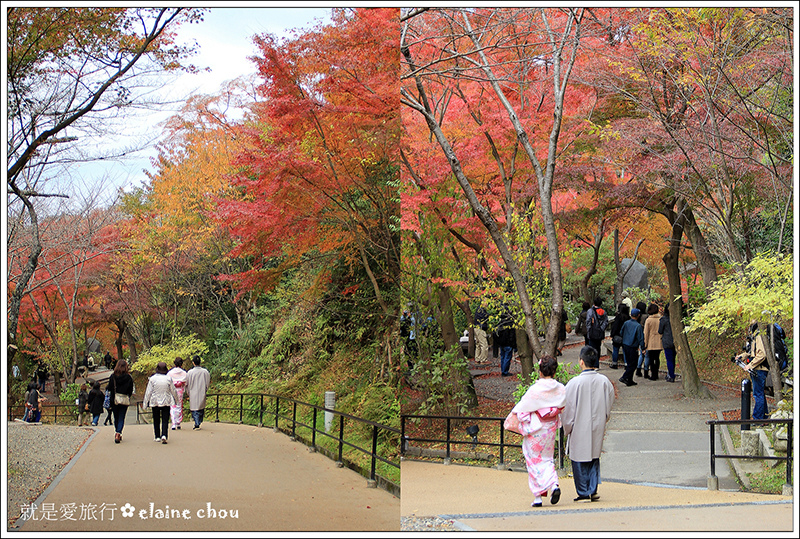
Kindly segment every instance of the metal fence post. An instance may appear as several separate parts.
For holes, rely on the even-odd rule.
[[[339,435],[338,456],[337,465],[342,466],[343,464],[343,436],[344,420],[344,416],[340,415]]]
[[[451,464],[451,424],[450,417],[446,417],[446,456],[443,464]]]
[[[275,432],[279,432],[279,398],[277,395],[275,398],[275,419],[273,428]]]
[[[504,431],[503,422],[501,419],[500,424],[500,447],[499,460],[499,464],[502,465],[504,464]]]
[[[293,400],[292,424],[292,433],[291,437],[292,441],[296,440],[296,416],[297,402]]]
[[[243,422],[243,400],[244,394],[240,394],[240,413],[239,424],[242,424]]]
[[[215,422],[219,422],[219,394],[217,394],[216,397],[216,417]]]
[[[259,421],[258,425],[259,427],[263,427],[263,422],[264,402],[264,393],[260,394],[259,415]]]
[[[315,406],[312,410],[312,450],[316,450],[316,437],[317,427],[316,429],[317,423],[317,409]]]
[[[374,484],[376,477],[376,464],[377,446],[378,430],[376,425],[373,425],[372,449],[371,460],[371,464],[370,481],[369,486],[375,486]]]
[[[750,413],[750,397],[752,389],[751,379],[743,379],[741,385],[741,420],[748,420],[751,418]],[[742,423],[739,430],[750,430],[750,423]]]

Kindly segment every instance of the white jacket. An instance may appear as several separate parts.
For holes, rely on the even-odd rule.
[[[149,378],[143,401],[143,408],[147,409],[156,406],[170,406],[179,402],[179,400],[176,389],[169,377],[165,374],[156,373]]]

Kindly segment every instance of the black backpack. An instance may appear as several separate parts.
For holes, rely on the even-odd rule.
[[[587,337],[593,340],[603,340],[605,337],[605,332],[608,325],[608,317],[604,311],[601,317],[597,313],[596,309],[592,308],[587,313]]]
[[[769,331],[769,337],[771,337],[773,348],[775,352],[776,361],[778,364],[781,371],[788,369],[788,348],[785,340],[786,336],[785,332],[781,326],[776,323],[768,326],[767,327]]]

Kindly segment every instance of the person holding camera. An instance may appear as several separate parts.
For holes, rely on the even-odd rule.
[[[744,352],[733,359],[745,364],[743,368],[748,372],[751,378],[754,405],[752,419],[766,419],[768,410],[765,392],[765,387],[769,369],[767,358],[768,345],[764,337],[758,330],[758,325],[757,321],[751,321],[748,331],[748,337]]]

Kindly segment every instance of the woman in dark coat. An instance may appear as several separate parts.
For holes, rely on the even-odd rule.
[[[621,333],[623,324],[630,318],[630,309],[626,303],[620,303],[616,314],[614,320],[611,325],[610,331],[610,335],[612,339],[612,360],[610,368],[614,369],[618,368],[619,355],[622,344],[622,340]]]
[[[675,359],[676,353],[669,315],[669,305],[667,304],[664,308],[662,317],[659,322],[658,333],[662,335],[662,343],[667,366],[668,374],[666,378],[667,382],[675,382]]]
[[[92,417],[92,426],[98,426],[99,418],[103,410],[103,404],[105,396],[103,391],[101,389],[101,385],[99,381],[95,381],[88,395],[87,401],[89,405],[89,412]]]
[[[120,443],[122,440],[122,431],[124,427],[125,416],[127,412],[128,404],[118,402],[117,395],[126,396],[129,402],[134,390],[134,381],[129,373],[127,361],[122,359],[118,361],[113,373],[109,379],[108,386],[114,418],[115,434],[115,443]]]

